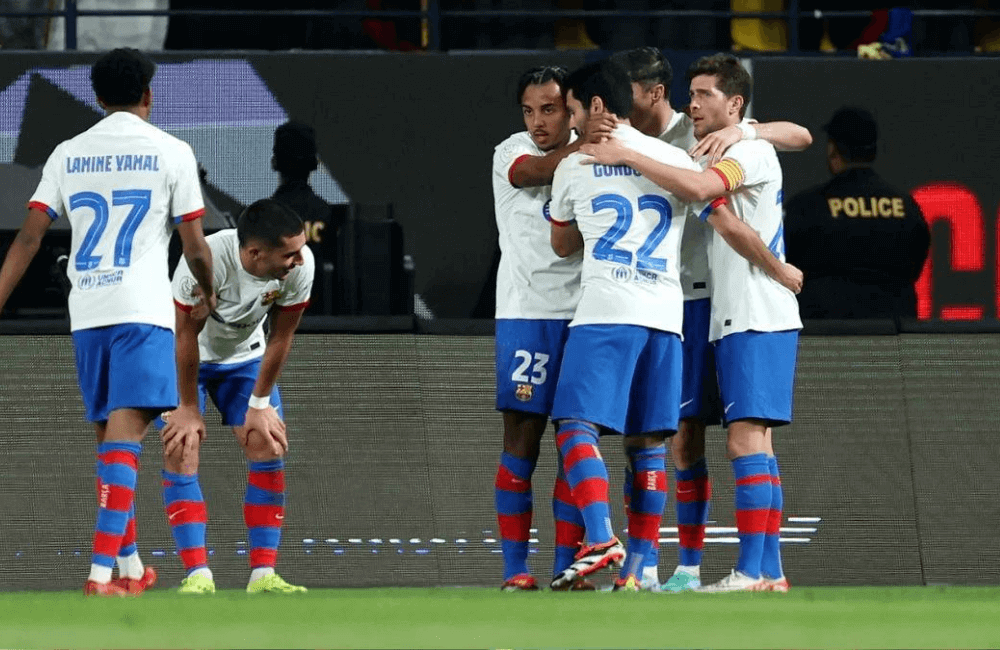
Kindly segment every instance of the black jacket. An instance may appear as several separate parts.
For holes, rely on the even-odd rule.
[[[857,318],[916,317],[916,301],[914,284],[921,272],[928,253],[930,238],[929,228],[919,207],[910,195],[890,186],[871,167],[849,169],[837,175],[824,185],[799,194],[786,203],[785,238],[787,261],[801,269],[805,276],[803,292],[798,296],[802,318]]]

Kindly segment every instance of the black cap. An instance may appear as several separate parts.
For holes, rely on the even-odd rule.
[[[273,150],[276,167],[280,172],[307,172],[316,169],[317,150],[315,132],[312,127],[300,122],[290,121],[278,127],[275,132]]]
[[[840,107],[832,117],[829,123],[825,125],[824,129],[832,140],[852,154],[859,155],[875,153],[878,136],[878,128],[874,116],[863,107]]]

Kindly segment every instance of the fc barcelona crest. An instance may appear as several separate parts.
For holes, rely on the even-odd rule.
[[[274,290],[262,294],[261,298],[261,302],[262,306],[267,306],[275,302],[281,295],[281,290]]]
[[[515,393],[516,398],[520,401],[527,402],[533,398],[533,394],[534,386],[530,384],[518,384]]]

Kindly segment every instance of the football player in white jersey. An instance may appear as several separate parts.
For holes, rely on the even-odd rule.
[[[527,565],[533,504],[531,479],[539,455],[540,441],[547,425],[568,325],[579,297],[580,256],[561,259],[551,249],[545,207],[550,197],[552,177],[557,164],[581,145],[583,140],[573,140],[561,86],[567,70],[546,65],[529,70],[520,77],[516,93],[526,130],[514,134],[496,147],[493,159],[492,179],[501,254],[496,287],[496,408],[503,413],[504,445],[495,482],[495,499],[504,565],[503,590],[536,590],[538,586]],[[558,476],[552,501],[556,524],[555,576],[570,565],[582,536],[582,525],[563,477]],[[610,133],[615,123],[607,116],[597,116],[590,129],[594,142]]]
[[[563,257],[583,249],[582,294],[570,327],[551,416],[557,423],[557,445],[574,499],[585,520],[586,542],[573,563],[554,583],[574,582],[609,564],[621,564],[626,550],[615,535],[609,518],[607,469],[597,447],[600,433],[623,433],[627,458],[635,479],[628,515],[628,555],[614,588],[637,591],[645,560],[658,540],[659,526],[666,499],[664,438],[676,431],[680,406],[682,367],[681,338],[683,314],[679,267],[680,244],[688,212],[694,208],[625,165],[583,165],[581,154],[572,154],[559,164],[555,174],[550,208],[552,248]],[[611,60],[584,66],[566,78],[567,102],[578,130],[592,113],[630,114],[632,93],[627,71]],[[621,118],[612,136],[657,160],[698,170],[685,151],[639,133]],[[697,213],[723,210],[722,205],[699,206]]]
[[[105,54],[91,67],[93,89],[107,116],[83,133],[58,145],[44,166],[41,180],[30,200],[27,218],[11,247],[0,273],[0,310],[23,275],[53,220],[68,217],[73,234],[68,271],[70,282],[69,309],[79,382],[88,420],[94,423],[98,444],[97,479],[99,502],[90,575],[83,589],[87,595],[118,596],[140,593],[156,581],[155,570],[142,566],[135,546],[134,493],[141,440],[156,414],[177,405],[177,375],[174,360],[174,319],[170,304],[170,282],[167,269],[168,241],[175,225],[180,234],[185,255],[203,292],[206,307],[216,303],[211,284],[211,255],[204,238],[200,218],[205,211],[192,147],[148,123],[153,100],[149,85],[156,65],[139,51],[125,47]],[[111,580],[116,556],[121,578]]]
[[[244,517],[249,533],[249,559],[251,571],[247,593],[304,593],[306,588],[288,584],[274,570],[284,514],[284,456],[288,446],[277,379],[289,355],[297,327],[308,304],[314,277],[314,258],[306,243],[304,224],[297,214],[277,201],[268,198],[249,205],[239,217],[237,228],[220,231],[207,238],[214,259],[214,287],[219,306],[207,316],[194,311],[200,302],[200,292],[188,266],[181,260],[172,281],[177,323],[177,358],[181,406],[164,417],[164,504],[180,556],[187,571],[179,593],[198,594],[215,593],[214,577],[208,567],[205,543],[206,509],[198,480],[199,448],[206,429],[201,415],[209,396],[234,434],[248,461],[248,483],[244,504]],[[265,341],[264,325],[269,316],[269,333]]]
[[[737,527],[740,539],[740,552],[735,569],[724,580],[703,589],[709,591],[770,590],[785,591],[789,588],[780,561],[780,526],[783,494],[772,442],[772,426],[790,423],[798,334],[801,324],[794,295],[795,285],[781,281],[756,260],[751,265],[739,257],[732,244],[716,233],[711,247],[712,301],[709,338],[713,342],[727,432],[727,448],[736,476]],[[761,140],[744,140],[730,147],[721,161],[701,172],[665,165],[613,142],[590,149],[597,162],[630,164],[663,187],[693,201],[726,194],[735,212],[766,241],[773,256],[784,260],[782,217],[782,174],[773,145]],[[697,138],[742,122],[750,94],[751,78],[734,56],[722,54],[697,60],[688,71],[691,99],[690,110]]]
[[[710,314],[710,286],[708,247],[712,226],[693,219],[685,228],[680,261],[685,316],[683,337],[684,367],[680,423],[677,433],[670,441],[675,474],[675,493],[679,540],[679,562],[672,575],[661,587],[669,592],[679,592],[700,588],[700,568],[711,493],[711,486],[705,455],[705,431],[707,425],[722,423],[722,414],[713,351],[708,339]],[[746,137],[768,140],[779,150],[801,151],[813,142],[808,129],[790,122],[751,124],[746,121],[726,127],[696,140],[691,117],[671,107],[669,92],[673,78],[671,65],[658,48],[642,47],[614,54],[613,58],[624,66],[632,80],[633,104],[630,120],[633,126],[645,134],[686,150],[697,160],[704,156],[713,165],[727,148]],[[655,551],[649,559],[641,582],[644,589],[659,589],[657,566],[658,558]],[[626,500],[629,501],[630,476],[625,476]]]

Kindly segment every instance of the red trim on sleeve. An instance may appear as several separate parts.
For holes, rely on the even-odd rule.
[[[715,173],[720,177],[724,184],[724,186],[727,191],[731,191],[730,182],[726,175],[722,172],[714,167],[708,168]]]
[[[195,306],[185,304],[180,302],[175,299],[174,302],[177,308],[186,313],[191,313],[194,307]]]
[[[304,302],[291,305],[279,305],[279,311],[285,312],[289,312],[300,311],[306,309],[310,303],[308,300]]]
[[[532,157],[530,154],[523,154],[514,160],[511,164],[508,170],[508,180],[511,185],[516,188],[520,187],[514,183],[513,177],[513,173],[516,167],[525,160]]]
[[[205,209],[201,208],[192,212],[182,215],[174,218],[176,223],[188,222],[203,217],[205,213]]]
[[[46,213],[52,221],[58,220],[58,214],[48,205],[38,201],[29,201],[27,205],[28,210],[35,209]]]
[[[568,221],[566,222],[562,222],[554,220],[550,220],[552,224],[558,227],[566,227],[576,222],[575,221],[575,220]]]
[[[726,197],[720,197],[709,203],[709,207],[713,210],[721,206],[729,204]]]

